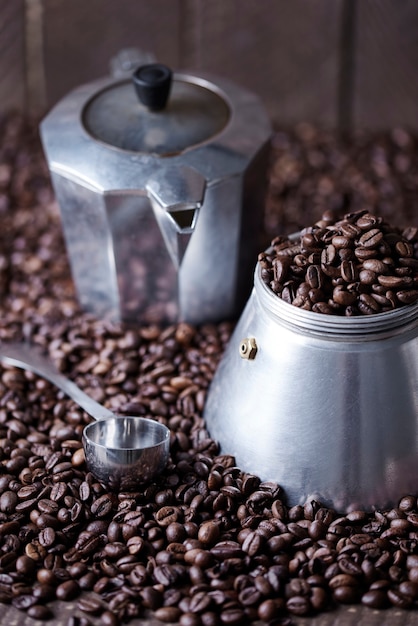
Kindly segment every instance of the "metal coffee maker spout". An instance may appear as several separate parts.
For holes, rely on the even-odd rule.
[[[193,248],[191,256],[185,259],[186,252],[192,236],[198,223],[199,211],[203,203],[206,186],[206,181],[197,171],[189,167],[182,166],[178,168],[166,168],[157,173],[148,183],[146,187],[154,213],[156,221],[159,227],[172,263],[177,272],[180,298],[179,305],[179,311],[187,311],[188,319],[199,319],[203,294],[199,294],[199,285],[205,284],[201,274],[201,269],[197,263],[198,259],[193,258]],[[216,317],[217,313],[214,309],[210,317]],[[211,307],[210,299],[206,306]]]
[[[132,323],[171,323],[182,321],[198,324],[236,318],[240,314],[251,290],[253,269],[259,246],[263,215],[271,132],[271,124],[257,96],[228,81],[206,74],[197,76],[186,72],[174,72],[160,63],[145,63],[130,50],[121,63],[114,63],[112,76],[78,87],[56,104],[41,124],[41,136],[60,210],[67,250],[75,285],[81,306],[97,316]]]

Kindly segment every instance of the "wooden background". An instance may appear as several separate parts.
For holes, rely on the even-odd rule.
[[[0,111],[15,106],[37,116],[42,115],[58,100],[77,85],[108,74],[109,61],[120,49],[134,47],[152,52],[158,60],[177,69],[206,70],[233,80],[260,94],[273,121],[284,128],[301,121],[310,121],[327,127],[348,130],[355,128],[383,129],[400,125],[416,130],[418,126],[418,0],[117,0],[0,0]]]
[[[110,60],[121,49],[135,47],[153,53],[158,60],[176,69],[203,70],[228,78],[260,94],[275,125],[285,127],[305,120],[333,129],[348,131],[361,128],[376,130],[402,125],[413,130],[418,130],[418,0],[0,0],[0,113],[15,107],[38,119],[73,87],[108,74]],[[393,610],[381,612],[359,607],[342,607],[337,611],[307,619],[295,619],[296,626],[411,626],[418,623],[417,613]],[[1,607],[1,624],[35,625],[34,621],[11,608]],[[53,623],[66,625],[69,615],[76,610],[74,604],[68,603],[60,607],[58,620]]]

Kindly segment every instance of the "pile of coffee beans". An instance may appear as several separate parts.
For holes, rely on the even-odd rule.
[[[388,607],[415,609],[418,604],[418,494],[399,494],[399,503],[390,510],[368,512],[357,509],[343,515],[314,500],[289,508],[280,486],[241,471],[232,456],[222,454],[206,429],[202,417],[207,390],[233,328],[229,322],[195,328],[187,324],[129,327],[93,318],[78,308],[65,251],[58,212],[34,126],[15,114],[0,119],[0,341],[26,339],[41,348],[61,371],[99,402],[120,413],[145,416],[166,424],[171,429],[171,459],[159,479],[137,492],[110,493],[86,471],[80,436],[90,418],[51,384],[31,373],[0,365],[0,602],[24,611],[30,617],[43,620],[53,617],[57,599],[75,608],[68,626],[86,626],[94,622],[110,626],[151,614],[162,621],[187,626],[215,626],[247,624],[256,620],[273,625],[291,624],[293,616],[312,615],[344,603],[360,603],[379,610]]]
[[[418,212],[418,160],[417,137],[402,128],[396,128],[384,133],[374,133],[359,131],[347,141],[332,132],[326,132],[307,123],[301,123],[292,129],[275,132],[272,144],[272,161],[269,178],[269,186],[265,218],[266,230],[270,239],[278,233],[285,234],[296,232],[320,219],[324,211],[332,211],[340,215],[361,210],[367,208],[370,213],[379,215],[397,226],[404,227],[415,223]]]
[[[321,220],[310,227],[303,229],[296,240],[280,236],[274,238],[268,251],[259,254],[262,280],[284,301],[300,308],[323,314],[353,316],[386,312],[418,300],[418,227],[408,227],[403,230],[387,223],[384,219],[364,210],[346,215],[342,220],[337,220],[332,212],[324,213]]]

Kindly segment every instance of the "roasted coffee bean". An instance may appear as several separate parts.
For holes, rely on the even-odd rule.
[[[274,279],[276,281],[279,283],[285,282],[288,270],[290,266],[290,259],[284,256],[275,258],[273,263]]]
[[[98,517],[105,517],[111,512],[113,505],[112,498],[108,494],[104,494],[94,501],[91,506],[91,510],[92,514]]]
[[[37,603],[37,599],[32,595],[28,593],[20,593],[11,599],[11,604],[16,608],[22,610],[26,610]]]
[[[373,589],[375,590],[370,590],[363,594],[361,598],[361,603],[371,608],[378,609],[382,609],[387,607],[388,603],[388,599],[386,591],[383,589]]]
[[[56,595],[57,599],[64,600],[71,600],[77,597],[80,591],[79,586],[76,581],[72,580],[67,580],[57,586],[56,591]]]
[[[394,607],[402,609],[408,609],[412,607],[414,600],[408,595],[404,595],[399,589],[393,588],[387,589],[387,596],[390,602]]]
[[[168,506],[164,506],[156,512],[155,518],[159,525],[165,527],[170,525],[171,523],[176,522],[181,518],[181,514],[180,510],[176,507]]]
[[[317,587],[313,587],[311,591],[310,600],[311,605],[314,611],[321,611],[325,609],[327,605],[329,600],[327,592],[323,587],[319,586]]]
[[[310,265],[306,272],[306,281],[309,285],[310,288],[315,289],[321,289],[324,283],[321,268],[319,265]]]
[[[371,314],[378,313],[381,309],[379,304],[371,295],[362,293],[359,297],[358,307],[361,313],[366,315]]]
[[[346,307],[351,305],[355,303],[357,299],[357,295],[348,291],[342,286],[338,286],[333,289],[332,295],[332,300],[339,305]]]
[[[243,623],[245,616],[244,611],[239,607],[232,607],[230,608],[226,608],[221,611],[220,615],[221,623],[227,626],[237,626]]]
[[[202,544],[207,545],[211,545],[215,543],[219,539],[220,533],[220,528],[218,523],[212,521],[208,521],[203,523],[200,527],[198,531],[198,540],[202,542]]]
[[[56,534],[55,530],[51,527],[46,527],[40,531],[38,536],[39,538],[39,542],[41,546],[48,547],[52,546],[54,543],[56,538]]]
[[[120,622],[119,618],[118,617],[115,613],[110,610],[106,610],[101,613],[100,618],[100,623],[104,626],[119,626]]]
[[[40,604],[34,604],[27,609],[27,615],[33,619],[37,620],[46,621],[52,618],[53,614],[50,608],[44,605]]]
[[[244,554],[239,543],[231,540],[227,540],[225,541],[219,542],[210,549],[210,553],[216,558],[220,560],[235,558],[241,558]]]
[[[178,570],[173,566],[168,564],[156,566],[154,570],[153,575],[156,581],[166,587],[173,585],[179,580],[179,575]]]
[[[287,599],[286,603],[286,607],[289,612],[294,615],[303,616],[308,615],[311,610],[311,604],[309,598],[305,596],[296,596],[296,595]]]
[[[165,606],[155,610],[155,617],[163,622],[170,623],[177,622],[181,614],[181,610],[176,607],[172,606]]]
[[[93,596],[82,598],[77,602],[77,608],[82,611],[88,614],[95,615],[99,615],[103,612],[104,606],[102,602],[98,599]]]
[[[179,622],[180,626],[201,626],[202,622],[200,616],[194,613],[186,612],[184,612],[181,616]]]
[[[416,289],[411,289],[405,290],[401,289],[396,292],[396,297],[399,302],[403,305],[405,305],[412,304],[418,300],[418,290]]]
[[[342,248],[348,248],[351,244],[351,237],[347,237],[343,235],[336,235],[331,239],[332,244],[336,250],[338,250]]]
[[[300,239],[299,247],[289,240],[287,260],[289,264],[285,279],[279,281],[279,274],[276,274],[274,292],[285,301],[298,307],[325,314],[346,315],[370,314],[381,312],[381,305],[386,310],[418,301],[418,290],[414,289],[414,278],[409,274],[414,270],[405,263],[408,259],[417,260],[413,257],[415,249],[410,241],[403,239],[399,229],[366,212],[354,219],[360,220],[361,227],[350,222],[352,218],[347,215],[341,220],[329,221],[326,229],[318,228],[319,223],[304,229]],[[385,294],[386,300],[380,304],[366,303],[359,298],[370,295],[366,291],[379,285],[394,292],[392,298]],[[279,258],[273,255],[262,257],[265,270]],[[320,290],[322,296],[314,292],[312,301],[302,288],[305,283],[313,290]],[[321,246],[320,253],[320,264],[312,256],[312,249]],[[280,255],[282,255],[286,244],[283,240],[280,245]],[[298,268],[305,268],[304,274],[300,274]],[[400,297],[396,297],[396,292],[400,292]],[[415,268],[415,280],[418,278]],[[347,290],[342,286],[347,283]]]
[[[95,399],[122,413],[154,416],[172,429],[172,453],[169,465],[157,481],[134,493],[109,493],[86,470],[81,437],[87,418],[81,410],[35,374],[0,367],[0,459],[4,471],[0,477],[0,601],[14,604],[34,619],[47,619],[45,603],[58,597],[62,602],[78,600],[80,610],[97,616],[108,606],[100,623],[117,624],[137,616],[142,607],[157,611],[166,622],[180,621],[182,626],[214,626],[249,623],[258,620],[284,624],[291,616],[326,610],[335,602],[360,602],[372,608],[413,606],[417,603],[418,561],[415,557],[418,525],[417,498],[406,495],[392,511],[354,512],[342,515],[311,501],[302,506],[287,508],[280,487],[243,473],[230,455],[221,455],[201,422],[206,393],[234,325],[224,322],[195,328],[186,323],[160,327],[157,317],[130,330],[117,323],[95,319],[80,311],[70,288],[71,282],[51,190],[44,168],[15,142],[24,133],[18,117],[0,119],[0,210],[3,218],[0,235],[1,341],[24,339],[41,344],[65,375],[78,380]],[[302,208],[308,205],[314,226],[303,229],[301,241],[276,236],[270,252],[259,255],[263,275],[278,297],[308,310],[335,315],[362,315],[396,308],[418,301],[418,228],[397,228],[371,212],[378,207],[389,207],[384,184],[376,186],[376,172],[365,185],[365,172],[382,163],[370,151],[350,184],[349,156],[307,125],[300,125],[297,158],[285,159],[286,167],[273,168],[272,177],[283,176],[275,188],[283,208],[292,206],[292,215],[282,232],[300,231],[306,221]],[[416,169],[409,134],[396,128],[377,152],[393,151],[385,162],[395,181],[405,171],[409,195],[415,180],[410,173]],[[397,202],[392,218],[415,218],[401,186],[396,184]],[[284,132],[274,137],[274,151],[286,144],[285,158],[296,141]],[[72,626],[90,623],[88,619],[72,616]],[[331,176],[344,163],[339,182]],[[78,599],[81,590],[95,594]],[[273,219],[271,201],[265,215]],[[332,171],[323,167],[332,158]],[[340,219],[339,210],[349,211]]]
[[[327,267],[331,266],[334,262],[337,256],[337,251],[334,245],[331,242],[331,244],[324,248],[321,253],[321,266]]]
[[[358,242],[360,246],[367,248],[376,248],[381,242],[383,238],[383,233],[379,228],[375,228],[367,231],[359,238]]]
[[[341,276],[346,283],[351,283],[357,280],[358,276],[358,270],[356,265],[353,261],[343,260],[340,267],[341,269]]]

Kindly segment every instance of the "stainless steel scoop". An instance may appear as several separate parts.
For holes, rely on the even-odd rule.
[[[97,402],[85,393],[74,383],[59,372],[50,360],[39,353],[37,349],[24,343],[8,343],[0,345],[0,362],[33,372],[49,381],[71,398],[84,410],[96,420],[85,427],[82,440],[88,469],[92,472],[99,481],[112,489],[132,490],[149,481],[162,471],[166,465],[169,453],[170,431],[166,426],[151,419],[133,416],[119,416]]]

